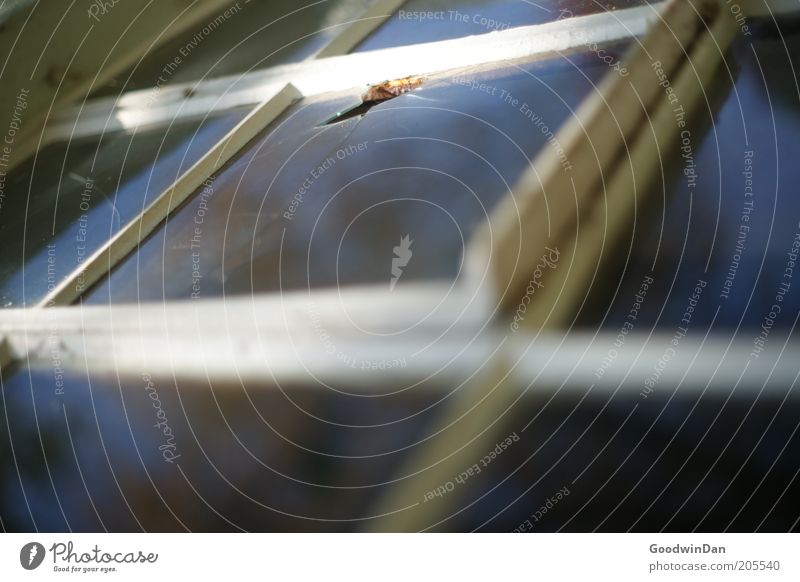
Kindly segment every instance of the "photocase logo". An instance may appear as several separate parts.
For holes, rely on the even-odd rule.
[[[27,570],[33,570],[40,566],[45,557],[45,549],[42,544],[35,542],[30,542],[23,546],[20,552],[20,562],[23,568]]]
[[[397,282],[403,273],[403,267],[407,266],[413,254],[410,248],[414,240],[410,240],[410,235],[407,234],[401,238],[399,246],[394,246],[393,251],[395,256],[392,260],[392,265],[391,272],[392,276],[390,282],[390,291],[394,289]]]

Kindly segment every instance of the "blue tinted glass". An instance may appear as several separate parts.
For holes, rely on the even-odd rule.
[[[431,405],[438,391],[425,390],[378,398],[342,395],[322,387],[278,387],[254,383],[177,381],[172,377],[89,375],[84,371],[66,371],[59,366],[39,369],[24,368],[4,378],[0,403],[0,520],[5,531],[133,531],[326,530],[347,530],[361,526],[372,510],[372,504],[419,441],[430,434],[429,421],[437,409]]]
[[[5,307],[20,307],[38,302],[159,195],[248,113],[242,109],[201,121],[184,122],[165,128],[140,130],[134,133],[121,132],[50,145],[12,172],[5,181],[4,197],[0,212],[0,244],[4,250],[0,258],[0,304]]]

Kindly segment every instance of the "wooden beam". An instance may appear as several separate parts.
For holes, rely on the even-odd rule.
[[[99,373],[132,372],[147,364],[147,368],[188,377],[256,378],[309,383],[316,377],[356,384],[367,383],[372,389],[442,374],[450,380],[485,362],[488,344],[476,338],[487,323],[485,311],[471,294],[444,284],[401,285],[389,294],[386,285],[361,286],[277,294],[158,303],[57,307],[46,309],[12,309],[0,311],[0,336],[7,334],[16,352],[46,361],[50,338],[58,337],[65,362],[91,362],[91,369]]]
[[[134,375],[143,370],[187,380],[252,381],[268,389],[272,386],[315,386],[324,381],[370,395],[419,383],[419,390],[440,390],[444,395],[457,388],[460,395],[479,402],[502,377],[485,363],[491,360],[510,375],[503,389],[516,398],[525,390],[559,388],[582,391],[593,384],[600,393],[623,389],[638,392],[673,336],[662,333],[644,333],[627,337],[632,349],[620,350],[614,364],[599,377],[596,372],[616,340],[616,333],[531,332],[522,328],[516,335],[487,324],[487,312],[464,290],[452,290],[449,285],[408,285],[387,294],[384,285],[210,300],[206,299],[160,303],[57,307],[49,309],[10,309],[0,311],[0,337],[7,341],[6,361],[21,359],[33,366],[52,366],[52,347],[57,344],[60,362],[66,370],[89,370],[92,374]],[[789,386],[798,369],[793,357],[798,350],[798,340],[776,330],[770,337],[769,347],[756,358],[749,357],[754,348],[752,336],[732,340],[726,335],[686,336],[659,380],[660,385],[675,387],[683,380],[687,390],[730,390],[747,362],[749,377],[762,382],[768,378],[777,390]],[[370,365],[405,358],[405,366]],[[478,378],[480,387],[459,386]],[[493,397],[483,403],[500,402]]]

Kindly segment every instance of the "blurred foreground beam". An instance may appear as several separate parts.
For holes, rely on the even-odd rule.
[[[674,0],[667,3],[661,17],[625,61],[626,76],[610,70],[597,92],[586,99],[573,118],[566,122],[557,136],[565,151],[548,148],[534,162],[533,168],[519,181],[514,198],[505,198],[479,236],[468,258],[472,279],[477,281],[486,265],[493,274],[491,293],[508,314],[521,299],[542,256],[550,256],[560,247],[571,254],[572,264],[549,269],[540,281],[551,288],[549,296],[538,293],[528,300],[525,319],[517,324],[516,331],[567,322],[595,269],[598,253],[609,234],[601,221],[592,221],[586,234],[583,220],[606,201],[619,215],[613,228],[619,230],[633,209],[637,192],[656,178],[661,150],[679,149],[681,129],[674,118],[673,103],[664,91],[664,78],[674,87],[688,115],[700,105],[734,35],[735,21],[718,0]],[[508,435],[507,415],[522,395],[510,380],[517,365],[501,354],[492,360],[493,375],[473,382],[453,395],[440,419],[441,432],[417,450],[396,478],[401,479],[374,513],[386,516],[370,525],[378,531],[409,531],[435,529],[455,517],[467,502],[457,490],[431,494],[467,470]],[[574,291],[565,301],[560,298],[566,291]],[[570,248],[581,239],[581,248]]]
[[[563,148],[546,148],[514,188],[514,195],[500,204],[474,241],[468,256],[469,271],[476,281],[488,266],[492,274],[489,293],[515,326],[524,325],[532,329],[563,326],[573,318],[597,273],[599,259],[611,252],[634,217],[634,211],[657,186],[666,157],[680,155],[681,139],[694,115],[708,105],[708,94],[737,28],[734,17],[716,0],[670,1],[661,20],[629,56],[624,65],[625,76],[611,69],[602,83],[557,133],[556,140]],[[537,267],[547,258],[547,268]]]

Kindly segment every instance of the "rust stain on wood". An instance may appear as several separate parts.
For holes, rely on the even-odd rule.
[[[362,96],[362,102],[379,102],[394,98],[420,87],[424,81],[424,77],[418,76],[411,76],[403,78],[384,82],[371,86]]]

